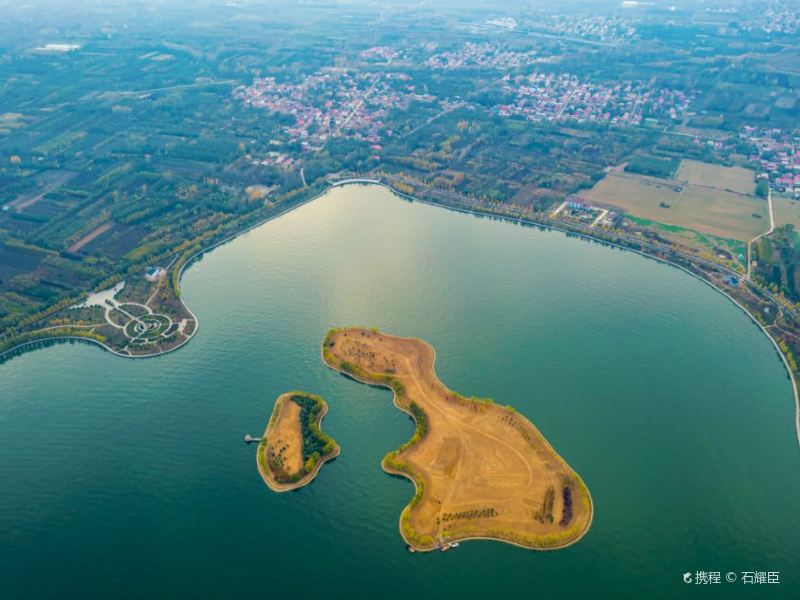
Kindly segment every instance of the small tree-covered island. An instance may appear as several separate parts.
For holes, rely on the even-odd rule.
[[[278,396],[273,411],[264,435],[258,447],[257,456],[258,470],[266,483],[273,491],[282,492],[296,489],[309,483],[315,478],[323,464],[339,454],[339,447],[331,437],[321,431],[321,421],[327,411],[327,404],[322,397],[304,392],[295,391]]]
[[[400,515],[400,532],[412,551],[444,550],[465,539],[489,539],[503,541],[530,549],[547,550],[562,548],[577,542],[588,530],[592,522],[593,506],[588,489],[578,475],[544,438],[534,425],[511,407],[497,405],[491,400],[464,397],[450,390],[440,382],[434,370],[435,350],[423,340],[392,336],[373,329],[345,328],[331,330],[324,339],[322,354],[327,365],[353,379],[363,383],[388,387],[393,391],[395,406],[409,414],[416,424],[416,431],[410,440],[384,457],[381,467],[389,473],[406,477],[415,484],[416,493]]]

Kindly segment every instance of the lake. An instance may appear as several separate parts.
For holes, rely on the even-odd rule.
[[[274,220],[212,251],[184,274],[184,300],[201,321],[198,336],[177,352],[146,360],[122,359],[87,344],[61,344],[22,355],[0,366],[0,595],[4,598],[330,597],[427,598],[645,598],[754,596],[744,584],[724,582],[726,571],[779,571],[781,584],[769,586],[769,597],[798,597],[800,466],[791,384],[772,344],[740,309],[705,284],[672,267],[594,242],[402,200],[379,186],[345,186]],[[449,553],[408,554],[398,531],[399,513],[414,493],[411,482],[386,475],[378,466],[384,454],[410,438],[414,424],[392,405],[389,391],[356,384],[323,366],[319,345],[330,326],[363,325],[427,340],[437,349],[437,374],[450,389],[512,405],[531,420],[588,485],[596,507],[592,529],[577,545],[556,552],[535,552],[488,540],[467,542]],[[311,485],[286,495],[270,492],[256,470],[255,445],[244,445],[243,435],[263,433],[277,395],[296,388],[325,396],[330,408],[322,426],[342,448]],[[683,572],[721,571],[723,582],[702,589],[683,583]]]

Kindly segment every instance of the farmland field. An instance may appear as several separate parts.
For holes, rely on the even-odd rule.
[[[768,219],[766,202],[755,197],[704,186],[680,183],[676,181],[632,175],[609,174],[590,190],[580,195],[588,201],[617,207],[634,216],[662,223],[678,226],[723,238],[746,241],[768,230]]]
[[[800,230],[800,201],[792,200],[774,193],[772,197],[775,222],[776,226],[788,224],[792,224],[795,228]]]
[[[754,172],[741,167],[726,167],[687,159],[682,161],[675,178],[679,181],[685,181],[691,184],[716,188],[722,190],[728,190],[745,194],[753,194],[755,190]]]

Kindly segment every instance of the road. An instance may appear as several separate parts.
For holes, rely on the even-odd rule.
[[[140,90],[111,90],[103,93],[107,95],[126,96],[150,95],[156,93],[178,90],[183,89],[198,88],[221,85],[232,85],[240,83],[238,80],[230,79],[228,80],[202,82],[198,82],[189,84],[182,84],[170,86]]]
[[[402,140],[411,136],[423,128],[447,114],[467,105],[467,101],[461,100],[449,107],[442,110],[402,136]],[[504,75],[486,84],[470,95],[472,95],[484,92],[500,82],[503,81],[506,75]]]
[[[747,249],[747,279],[750,280],[751,276],[752,261],[751,256],[751,248],[752,244],[762,237],[770,235],[774,230],[775,227],[773,205],[771,188],[768,191],[768,209],[770,221],[770,226],[769,230],[757,236],[748,242]]]
[[[379,74],[371,85],[357,102],[341,124],[337,125],[335,130],[331,137],[337,137],[341,131],[349,122],[356,113],[363,105],[366,100],[373,92],[382,78],[382,74]],[[391,57],[384,66],[388,68],[392,62]]]

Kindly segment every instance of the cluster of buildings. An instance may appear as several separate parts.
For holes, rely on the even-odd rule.
[[[343,67],[325,67],[297,81],[280,81],[273,77],[256,78],[251,85],[238,87],[233,94],[248,105],[292,118],[282,127],[275,144],[298,144],[303,151],[318,151],[334,136],[364,141],[378,152],[385,137],[393,133],[387,123],[390,112],[407,110],[411,102],[422,102],[443,110],[464,104],[419,91],[411,75],[401,70],[386,71]],[[520,115],[532,121],[565,121],[635,126],[652,124],[664,119],[679,120],[688,109],[692,99],[682,91],[658,87],[645,82],[631,81],[614,85],[584,81],[573,74],[535,72],[530,75],[506,76],[502,82],[504,91],[513,101],[495,106],[493,112],[502,116]],[[435,45],[415,46],[415,51],[427,53],[426,65],[431,69],[455,70],[473,67],[506,70],[529,67],[536,62],[535,51],[510,51],[491,43],[467,43],[458,49],[438,52]],[[373,46],[358,55],[362,62],[389,65],[396,58],[404,58],[406,51],[387,46]],[[289,169],[297,162],[286,154],[275,152],[258,159],[259,163]],[[622,26],[623,20],[598,16],[599,21],[609,27]]]
[[[273,77],[258,78],[251,85],[238,87],[234,94],[248,105],[291,117],[273,141],[274,150],[284,144],[297,145],[304,151],[320,150],[331,138],[341,137],[367,142],[378,156],[385,138],[393,135],[388,116],[394,111],[406,111],[412,102],[423,102],[445,111],[465,105],[463,101],[451,100],[419,91],[411,75],[401,70],[388,71],[337,67],[326,67],[293,83],[280,81]],[[570,73],[548,73],[536,71],[528,75],[507,75],[499,83],[507,99],[490,110],[501,117],[518,116],[534,122],[590,123],[624,126],[650,126],[679,121],[689,113],[695,97],[690,93],[642,81],[607,83],[593,82]],[[695,144],[706,144],[722,154],[728,152],[749,153],[750,162],[767,175],[772,190],[800,197],[800,133],[744,126],[738,138],[708,139],[698,135]],[[436,53],[437,47],[420,48],[428,54],[427,65],[433,69],[459,69],[472,66],[500,69],[523,67],[534,62],[534,53],[503,50],[492,44],[467,43],[459,50]],[[288,170],[299,167],[300,158],[288,150],[284,152],[272,151],[252,162]],[[376,45],[362,52],[360,58],[365,62],[389,64],[396,58],[405,56],[403,51]],[[581,212],[581,207],[566,207],[571,210]],[[612,25],[617,21],[606,18]]]
[[[719,15],[730,15],[732,22],[740,22],[741,29],[748,31],[758,31],[768,34],[781,34],[790,35],[800,33],[800,11],[795,0],[752,0],[743,4],[743,10],[733,6],[720,6],[706,7],[704,12]]]
[[[505,70],[523,67],[534,63],[536,54],[533,50],[521,52],[500,49],[496,45],[488,43],[476,43],[468,42],[458,49],[432,55],[426,61],[425,65],[432,69],[453,70],[467,68],[491,68]]]
[[[572,195],[551,213],[551,217],[555,218],[559,216],[574,219],[583,222],[589,222],[591,227],[601,226],[602,227],[612,227],[621,216],[621,214],[615,211],[593,205],[585,201],[578,196]]]
[[[749,158],[751,162],[759,165],[761,172],[768,176],[772,189],[779,192],[793,194],[795,198],[800,197],[800,137],[797,133],[791,134],[778,129],[765,129],[745,126],[740,136],[753,148]]]
[[[509,17],[497,17],[486,21],[487,25],[509,30],[510,31],[514,31],[518,27],[518,23],[515,18]]]
[[[148,266],[145,270],[144,276],[147,281],[151,282],[155,282],[159,280],[165,276],[166,271],[163,267],[159,266]]]
[[[800,10],[785,11],[769,13],[765,15],[765,19],[761,24],[761,29],[767,33],[777,33],[789,35],[797,34],[800,30]]]
[[[262,166],[274,166],[282,169],[289,170],[297,166],[299,161],[286,154],[274,151],[271,151],[266,153],[265,157],[253,160],[251,164]]]
[[[376,146],[380,142],[382,133],[392,135],[390,130],[384,130],[385,118],[389,111],[407,109],[411,101],[435,102],[436,98],[430,94],[418,93],[409,75],[401,72],[382,74],[342,68],[326,67],[296,83],[278,82],[273,76],[256,79],[251,86],[240,86],[234,94],[248,105],[292,117],[293,122],[282,127],[284,142],[299,143],[304,150],[320,149],[331,137],[342,137],[364,141]],[[370,54],[386,56],[381,50]],[[281,160],[279,156],[273,159],[269,158],[264,160]]]
[[[768,34],[777,33],[775,34],[792,35],[800,33],[800,6],[792,0],[779,1],[771,2],[767,8],[760,13],[758,19],[754,25],[762,31]]]
[[[644,124],[645,119],[664,118],[679,119],[688,111],[693,97],[679,90],[651,86],[648,82],[633,81],[623,82],[613,85],[583,81],[574,74],[566,73],[534,73],[528,76],[508,77],[504,83],[504,90],[515,97],[513,103],[497,105],[495,108],[500,116],[520,115],[533,122],[554,121],[572,121],[580,123],[597,123],[636,126]]]
[[[364,62],[391,63],[394,59],[399,57],[400,53],[394,48],[383,46],[374,46],[361,52],[359,56]]]
[[[529,20],[525,22],[526,28],[535,31],[540,31],[556,35],[617,44],[636,39],[637,35],[636,27],[631,20],[615,16],[588,15],[579,17],[572,15],[557,15],[552,14],[539,16],[536,20]]]

